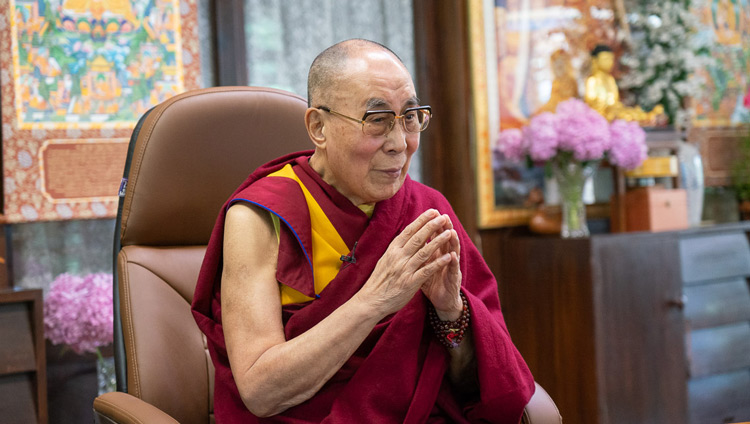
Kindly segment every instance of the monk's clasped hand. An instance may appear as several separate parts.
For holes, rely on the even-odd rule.
[[[460,293],[462,278],[460,267],[460,244],[458,235],[448,215],[443,215],[445,222],[444,226],[435,234],[450,233],[448,243],[443,243],[433,254],[434,258],[449,255],[450,259],[449,263],[430,276],[422,286],[422,290],[435,308],[437,313],[441,320],[453,321],[459,318],[463,309],[463,304]]]
[[[440,215],[438,211],[431,209],[424,212],[401,232],[390,244],[388,248],[377,264],[371,276],[357,295],[364,296],[364,301],[376,307],[383,316],[399,311],[414,295],[420,288],[436,286],[431,281],[436,278],[440,280],[455,273],[453,262],[458,263],[458,238],[447,215]],[[438,303],[446,303],[445,298],[449,296],[444,290],[436,287],[432,292],[440,299]],[[460,288],[460,276],[458,282]]]

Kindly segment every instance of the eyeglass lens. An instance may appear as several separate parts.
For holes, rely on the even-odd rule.
[[[392,112],[385,112],[383,113],[371,113],[365,119],[363,128],[366,134],[373,136],[383,135],[391,130],[394,126],[396,117]],[[430,117],[428,112],[424,110],[412,110],[400,117],[405,131],[409,133],[415,133],[423,131],[427,127]]]

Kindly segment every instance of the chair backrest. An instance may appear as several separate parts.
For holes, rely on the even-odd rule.
[[[305,100],[297,95],[273,89],[250,87],[219,87],[188,92],[177,96],[153,108],[138,124],[131,139],[126,170],[127,185],[120,203],[115,244],[115,350],[119,391],[126,391],[166,412],[182,423],[206,423],[213,418],[213,367],[206,348],[205,339],[192,317],[190,306],[197,277],[208,240],[220,207],[237,186],[258,166],[278,156],[312,147],[304,125]]]

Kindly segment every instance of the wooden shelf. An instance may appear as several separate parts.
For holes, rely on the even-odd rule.
[[[48,423],[47,413],[46,359],[44,336],[42,290],[13,290],[5,289],[0,291],[0,355],[0,423]]]

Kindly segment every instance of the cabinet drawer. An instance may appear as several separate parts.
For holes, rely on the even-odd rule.
[[[750,368],[750,326],[750,321],[737,324],[693,331],[689,333],[689,339],[690,376],[696,378],[738,370],[744,368]]]
[[[7,424],[24,424],[42,422],[37,417],[37,413],[35,405],[35,379],[28,373],[22,373],[3,376],[0,376],[0,422]]]
[[[738,372],[724,374],[690,381],[688,387],[690,424],[718,424],[731,422],[750,421],[750,369]]]
[[[719,234],[681,238],[680,245],[681,264],[683,280],[687,286],[701,281],[750,275],[750,248],[746,234],[738,232],[739,233]]]
[[[22,303],[0,303],[0,342],[0,375],[35,370],[36,364],[35,345],[34,345],[31,314],[29,307],[30,303]]]
[[[687,298],[685,310],[685,316],[689,323],[689,327],[694,330],[711,327],[715,327],[742,321],[750,321],[750,288],[747,281],[743,277],[731,280],[708,284],[685,287],[684,292]]]

